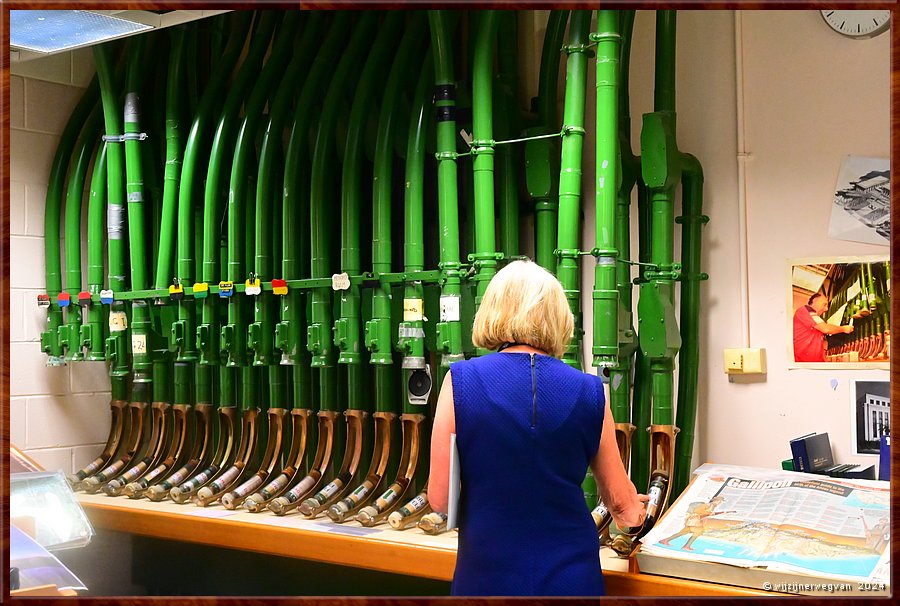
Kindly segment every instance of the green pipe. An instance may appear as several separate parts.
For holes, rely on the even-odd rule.
[[[103,232],[106,209],[107,169],[107,143],[101,143],[95,158],[89,197],[87,233],[88,259],[88,292],[97,296],[104,287],[104,254],[103,245],[105,240]],[[105,334],[104,325],[106,313],[104,306],[93,303],[87,311],[88,322],[81,330],[82,345],[88,347],[87,361],[105,361],[104,338]]]
[[[48,354],[48,365],[54,366],[64,364],[62,345],[59,341],[59,329],[63,321],[63,316],[57,297],[62,290],[60,262],[60,229],[61,209],[67,166],[82,126],[95,105],[99,94],[99,80],[95,77],[90,84],[74,109],[62,134],[51,166],[47,192],[45,199],[44,224],[45,280],[49,300],[47,330],[41,333],[41,349]]]
[[[499,249],[505,258],[509,259],[519,254],[519,208],[518,185],[518,166],[515,149],[510,144],[497,148],[497,161],[496,196],[498,203],[497,214],[498,212]],[[515,100],[510,91],[496,79],[494,95],[494,120],[498,137],[503,140],[515,137],[519,131],[515,122],[515,114],[518,110]],[[552,251],[552,239],[549,247]]]
[[[573,11],[571,18],[569,41],[566,51],[568,53],[563,123],[567,127],[563,134],[560,165],[558,201],[559,212],[556,274],[562,285],[571,311],[575,319],[575,328],[573,338],[562,358],[565,363],[580,370],[583,366],[581,347],[582,325],[579,258],[580,254],[580,210],[586,91],[588,52],[588,38],[592,11]]]
[[[648,430],[650,423],[651,406],[650,395],[650,360],[639,347],[635,353],[635,365],[632,402],[632,423],[635,427],[632,440],[630,473],[633,483],[637,486],[646,486],[649,481],[649,437]],[[647,269],[651,260],[650,219],[650,212],[649,192],[644,182],[638,180],[638,259],[641,264],[639,271],[641,284],[647,281]]]
[[[655,73],[654,106],[655,111],[675,111],[675,54],[674,49],[676,22],[676,10],[658,10],[656,14],[656,22],[657,40],[664,43],[655,45]]]
[[[315,56],[295,107],[285,161],[283,195],[282,274],[285,280],[306,277],[310,267],[308,238],[309,232],[304,225],[309,215],[309,165],[308,136],[314,115],[315,107],[333,64],[333,58],[338,52],[349,24],[350,13],[338,12],[332,21],[327,36]],[[313,380],[311,376],[311,356],[302,343],[302,337],[307,326],[308,295],[298,289],[292,289],[282,298],[281,321],[276,328],[276,345],[282,352],[282,363],[292,364],[292,407],[298,409],[313,409]]]
[[[424,25],[425,14],[418,12],[412,17],[402,38],[385,85],[385,90],[378,121],[375,150],[373,185],[372,271],[376,277],[391,271],[391,204],[394,137],[397,130],[396,124],[399,114],[399,102],[405,81],[413,66],[414,55],[418,52],[420,40],[416,35]],[[379,283],[373,294],[372,319],[365,324],[366,342],[371,352],[371,364],[378,365],[376,380],[383,379],[393,361],[391,343],[391,297],[389,288]],[[376,401],[377,411],[392,411],[388,402]]]
[[[477,271],[476,310],[479,306],[488,283],[496,272],[498,260],[503,257],[496,251],[494,207],[494,147],[492,117],[493,105],[493,66],[498,16],[497,11],[486,11],[480,16],[475,47],[473,73],[473,139],[472,143],[474,184],[476,253],[468,255]]]
[[[701,228],[709,219],[702,214],[704,176],[701,165],[693,156],[683,154],[684,164],[682,198],[683,212],[677,221],[682,224],[682,273],[680,295],[680,322],[682,346],[679,355],[676,425],[681,430],[675,446],[674,474],[671,486],[672,494],[677,496],[684,490],[690,478],[698,399],[697,386],[698,382],[700,347],[700,282],[707,277],[700,272],[701,254]]]
[[[439,237],[439,266],[442,272],[441,315],[436,328],[437,349],[441,352],[438,385],[442,383],[451,363],[463,359],[460,310],[462,271],[460,262],[456,146],[456,89],[454,80],[451,32],[446,11],[434,10],[428,12],[435,77],[435,88],[434,101],[436,118]]]
[[[171,40],[165,106],[166,111],[165,128],[166,141],[163,198],[158,250],[159,250],[154,284],[156,288],[163,288],[168,285],[174,270],[173,256],[175,245],[175,232],[179,184],[183,155],[183,148],[181,136],[180,110],[183,94],[183,65],[182,56],[185,38],[185,30],[179,26],[169,30]],[[191,237],[189,232],[186,237]]]
[[[534,201],[535,243],[535,262],[552,272],[556,269],[557,260],[553,253],[557,243],[559,202],[557,173],[559,169],[558,142],[550,139],[539,139],[526,142],[525,149],[527,162],[526,181],[529,193]],[[540,66],[538,95],[536,100],[537,112],[537,125],[526,132],[529,136],[545,134],[559,129],[557,106],[557,91],[559,71],[559,55],[563,42],[569,11],[555,10],[550,12],[544,38]]]
[[[345,150],[343,161],[341,219],[342,230],[341,269],[348,275],[358,275],[362,272],[360,235],[361,231],[362,167],[366,129],[373,101],[377,96],[379,81],[385,70],[403,21],[403,12],[391,11],[387,16],[363,68],[350,113]],[[361,294],[359,285],[352,285],[349,289],[340,291],[340,316],[334,323],[334,342],[339,350],[338,364],[347,364],[348,392],[347,409],[365,409],[369,400],[363,396],[363,360],[361,352]]]
[[[65,247],[66,269],[65,289],[69,296],[69,303],[66,316],[66,325],[59,327],[59,341],[67,351],[65,361],[84,361],[81,338],[82,309],[78,301],[78,295],[82,287],[81,256],[81,228],[82,200],[87,172],[95,143],[100,134],[101,107],[97,103],[84,124],[75,146],[75,152],[71,162],[66,189],[65,214]]]

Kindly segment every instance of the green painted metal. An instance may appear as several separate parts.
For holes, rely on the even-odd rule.
[[[95,157],[90,189],[88,210],[87,239],[88,254],[87,261],[87,270],[88,293],[98,296],[104,285],[104,216],[106,211],[107,171],[107,143],[101,143]],[[85,359],[91,361],[105,361],[104,339],[105,335],[104,323],[108,310],[98,302],[92,302],[87,312],[87,323],[81,329],[82,346],[89,348]]]
[[[99,80],[94,78],[77,104],[61,136],[51,166],[47,192],[45,199],[44,228],[45,277],[47,293],[50,299],[47,330],[41,334],[41,349],[48,354],[48,365],[60,365],[64,363],[62,345],[59,341],[59,329],[63,322],[63,315],[56,296],[62,291],[62,284],[60,264],[60,228],[61,210],[67,166],[81,128],[97,101],[99,93]]]
[[[490,280],[496,272],[498,261],[503,256],[497,252],[495,233],[494,192],[494,148],[492,115],[493,107],[493,69],[498,13],[491,10],[480,14],[475,44],[472,84],[473,108],[473,139],[472,143],[475,204],[475,252],[468,256],[478,273],[475,303],[477,309]],[[479,355],[487,352],[479,350]]]
[[[584,137],[586,84],[587,84],[588,38],[592,11],[572,11],[570,27],[563,122],[566,128],[563,135],[560,165],[558,198],[559,216],[558,222],[556,275],[563,287],[571,311],[575,319],[573,338],[562,359],[567,364],[580,370],[583,366],[581,347],[582,327],[579,257],[581,198],[582,158]]]
[[[558,141],[551,139],[530,140],[525,143],[526,167],[526,184],[530,195],[534,201],[535,242],[535,261],[550,272],[556,269],[557,260],[553,254],[558,235],[559,189],[558,173],[560,148]],[[538,95],[536,99],[537,125],[525,132],[530,136],[558,130],[557,92],[559,69],[559,56],[569,15],[569,11],[553,10],[549,15],[544,38],[540,66]],[[569,75],[565,86],[569,86]]]
[[[439,245],[439,266],[442,272],[441,309],[439,321],[436,327],[436,348],[441,354],[438,380],[437,384],[441,385],[450,364],[463,358],[463,350],[460,320],[462,274],[460,261],[456,145],[456,88],[454,80],[451,29],[446,11],[435,10],[428,13],[435,72],[435,89],[434,102],[436,114]]]
[[[635,365],[632,400],[632,416],[631,421],[635,428],[632,439],[630,474],[633,482],[636,486],[647,486],[649,481],[649,429],[651,413],[650,360],[639,347],[635,353]],[[650,207],[649,192],[643,181],[638,181],[638,242],[640,267],[639,274],[641,284],[647,281],[647,273],[651,258],[650,219]]]
[[[596,247],[593,251],[596,257],[595,280],[593,291],[593,365],[600,367],[601,374],[605,374],[615,364],[618,353],[618,292],[616,288],[616,267],[618,252],[615,247],[615,202],[619,179],[617,167],[618,151],[618,107],[619,67],[622,40],[619,31],[618,14],[614,11],[600,10],[597,15],[597,33],[590,36],[597,44],[596,79]]]
[[[102,113],[98,103],[87,118],[76,143],[66,185],[65,216],[65,258],[66,266],[65,289],[70,296],[70,303],[67,309],[66,324],[59,327],[59,342],[66,351],[65,361],[84,361],[81,334],[83,309],[78,303],[78,295],[82,288],[81,255],[81,229],[82,199],[91,156],[100,132]]]

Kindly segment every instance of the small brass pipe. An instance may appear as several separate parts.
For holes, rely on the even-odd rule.
[[[342,460],[342,466],[335,478],[315,494],[302,502],[298,508],[301,514],[308,518],[314,518],[320,513],[345,496],[355,483],[359,470],[359,466],[362,456],[363,434],[365,418],[369,415],[365,410],[348,409],[343,412],[346,419],[347,427],[344,458]]]
[[[126,450],[103,470],[95,475],[88,478],[82,483],[84,490],[91,494],[98,492],[105,484],[120,474],[135,457],[139,450],[144,436],[145,413],[148,406],[147,402],[130,402],[128,406],[128,415],[130,419],[130,430],[126,440],[127,446]]]
[[[213,406],[209,403],[197,403],[193,409],[194,429],[193,434],[187,426],[185,430],[185,447],[190,440],[190,435],[194,436],[191,450],[185,462],[181,463],[177,458],[173,467],[145,490],[143,495],[153,502],[161,501],[168,497],[171,490],[186,480],[197,471],[209,465],[212,451],[213,433],[212,414]]]
[[[224,507],[228,509],[234,509],[242,504],[245,498],[271,478],[280,459],[284,433],[284,419],[288,412],[285,408],[269,408],[268,413],[268,437],[265,451],[259,469],[248,479],[222,496],[221,501]]]
[[[403,443],[398,475],[390,487],[371,504],[361,509],[356,518],[363,526],[370,527],[378,524],[403,504],[409,490],[413,483],[419,457],[421,426],[425,418],[423,414],[415,414],[407,413],[400,416],[402,431]]]
[[[213,458],[207,465],[198,467],[199,472],[181,484],[171,488],[169,495],[172,500],[178,503],[188,502],[202,486],[216,479],[219,474],[231,464],[237,424],[236,420],[237,410],[235,406],[219,408],[219,438]]]
[[[103,491],[110,496],[117,496],[123,493],[125,486],[130,483],[138,480],[156,467],[165,453],[167,442],[171,442],[171,435],[167,430],[168,411],[171,407],[168,402],[153,402],[150,407],[151,419],[151,431],[144,454],[139,463],[113,479],[103,486]]]
[[[403,530],[413,526],[425,515],[432,512],[431,506],[427,499],[427,481],[426,483],[426,489],[419,493],[418,495],[401,507],[392,512],[387,519],[390,526],[396,530]]]
[[[418,521],[417,527],[427,534],[432,535],[437,535],[447,531],[447,515],[443,512],[434,512],[425,515]]]
[[[172,405],[172,415],[173,419],[171,437],[167,451],[162,453],[160,461],[148,472],[142,477],[126,485],[122,492],[130,498],[140,498],[154,481],[162,479],[165,473],[179,463],[184,455],[186,444],[188,440],[188,432],[191,416],[192,407],[182,404]]]
[[[279,496],[290,486],[294,483],[303,468],[303,462],[311,429],[311,420],[313,416],[313,411],[308,409],[292,409],[291,414],[291,444],[287,459],[288,465],[273,479],[257,492],[243,500],[244,507],[251,512],[261,512],[271,500]]]
[[[126,417],[124,410],[126,405],[126,400],[115,399],[110,401],[111,418],[110,431],[105,445],[100,455],[92,462],[75,473],[67,476],[67,481],[74,490],[79,489],[84,480],[102,469],[112,458],[114,454],[118,449],[123,437]]]
[[[233,464],[218,477],[199,489],[193,500],[196,505],[204,507],[217,500],[224,494],[235,488],[244,478],[255,449],[259,427],[258,419],[260,410],[256,408],[251,408],[243,411],[241,418],[241,433],[239,445]]]
[[[325,512],[331,520],[337,523],[341,523],[351,518],[362,508],[375,498],[384,480],[384,476],[390,459],[390,448],[393,424],[396,417],[396,413],[378,411],[372,414],[375,425],[375,435],[373,456],[365,480],[345,497],[328,508]]]
[[[621,422],[615,424],[616,439],[620,456],[627,471],[631,457],[631,453],[632,437],[635,430],[636,426],[630,423]]]
[[[269,502],[268,508],[277,515],[285,515],[300,505],[301,500],[317,488],[330,461],[334,444],[335,423],[339,412],[331,410],[321,410],[317,414],[319,422],[318,427],[318,438],[317,449],[311,469],[307,475],[291,489]]]

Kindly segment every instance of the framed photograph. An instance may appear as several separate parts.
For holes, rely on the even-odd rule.
[[[799,259],[788,260],[788,269],[790,289],[788,293],[789,367],[829,369],[842,368],[889,368],[890,336],[890,285],[888,256],[873,256]]]
[[[881,436],[890,435],[890,381],[865,381],[850,381],[851,389],[851,425],[853,433],[853,454],[879,456]]]
[[[883,245],[889,245],[890,229],[890,166],[888,158],[875,158],[847,155],[842,163],[836,182],[828,233],[829,238]]]

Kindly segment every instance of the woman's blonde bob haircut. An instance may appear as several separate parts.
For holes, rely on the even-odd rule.
[[[573,335],[574,320],[561,285],[553,275],[532,261],[514,261],[499,271],[490,281],[474,319],[473,332],[473,344],[478,347],[494,350],[504,343],[516,343],[527,344],[559,359],[563,355]]]

